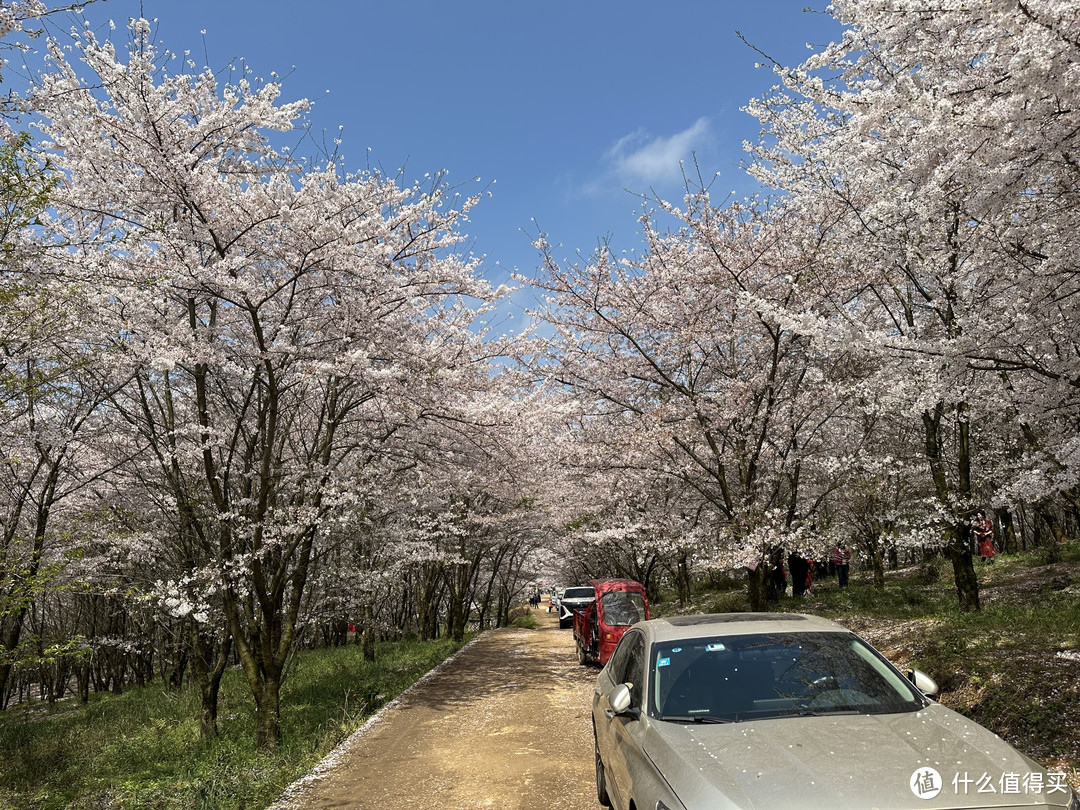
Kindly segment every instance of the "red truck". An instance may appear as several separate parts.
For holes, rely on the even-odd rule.
[[[594,662],[605,665],[625,631],[633,623],[650,618],[648,603],[644,587],[638,582],[627,579],[598,579],[590,581],[595,593],[595,598],[585,609],[573,611],[573,632],[578,659],[581,664]]]

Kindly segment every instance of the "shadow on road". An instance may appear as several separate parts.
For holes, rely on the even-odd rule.
[[[406,700],[413,704],[435,709],[448,709],[484,699],[486,694],[499,691],[535,696],[555,681],[580,683],[595,680],[598,668],[578,665],[571,631],[559,629],[555,614],[536,613],[540,626],[537,630],[507,628],[491,631],[483,635],[446,665],[426,687],[408,696]]]
[[[577,663],[571,631],[559,629],[556,615],[534,612],[541,626],[536,630],[507,628],[485,632],[349,738],[308,777],[288,788],[273,810],[364,810],[387,807],[404,810],[497,808],[501,810],[549,810],[553,808],[589,808],[595,806],[591,701],[597,670]]]

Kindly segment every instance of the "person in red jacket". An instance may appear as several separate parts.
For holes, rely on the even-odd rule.
[[[992,564],[995,553],[993,537],[993,524],[981,509],[976,515],[972,527],[977,545],[978,552],[984,564]]]
[[[831,553],[831,561],[835,567],[838,579],[838,585],[842,588],[847,586],[849,581],[851,554],[850,550],[842,543],[836,546]]]

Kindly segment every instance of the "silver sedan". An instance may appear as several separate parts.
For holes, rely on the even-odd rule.
[[[750,810],[793,808],[811,810],[945,808],[1080,808],[1080,802],[1060,773],[1049,772],[976,723],[932,701],[937,687],[923,672],[902,673],[863,640],[835,622],[797,614],[721,614],[658,619],[637,623],[627,632],[599,676],[592,705],[598,800],[619,810]]]

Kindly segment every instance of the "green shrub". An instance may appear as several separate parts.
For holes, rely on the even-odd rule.
[[[512,626],[517,628],[534,630],[539,627],[536,617],[530,613],[528,613],[513,620]]]

